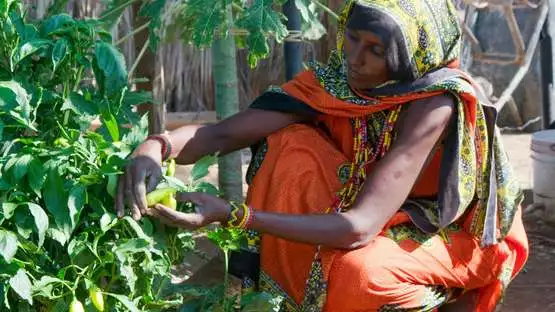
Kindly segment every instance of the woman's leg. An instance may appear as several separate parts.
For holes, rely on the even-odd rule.
[[[386,231],[370,244],[358,250],[336,252],[329,276],[328,298],[326,310],[331,312],[368,311],[423,311],[432,311],[466,291],[477,290],[460,298],[472,297],[460,303],[473,306],[463,311],[494,311],[495,305],[500,298],[503,287],[520,269],[518,258],[523,256],[521,248],[513,248],[508,240],[497,245],[481,249],[480,241],[456,226],[452,226],[441,235],[426,235],[412,225],[399,225]],[[513,227],[518,233],[522,224],[520,219],[516,219]]]
[[[255,168],[256,174],[249,188],[247,203],[256,209],[272,212],[294,214],[318,213],[323,212],[332,204],[334,193],[340,189],[341,183],[338,177],[338,167],[348,161],[345,157],[326,136],[317,129],[307,125],[296,124],[288,127],[272,135],[267,138],[267,149],[263,158],[254,161],[260,162],[252,164]],[[262,272],[261,285],[265,290],[283,291],[289,295],[289,306],[293,307],[302,301],[306,281],[315,251],[315,246],[288,241],[264,234],[261,243],[261,268]]]

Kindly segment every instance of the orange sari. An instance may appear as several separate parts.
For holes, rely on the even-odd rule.
[[[395,139],[395,122],[403,107],[416,100],[443,94],[452,95],[456,106],[455,117],[440,145],[416,182],[409,197],[375,240],[363,248],[347,251],[298,243],[263,234],[260,243],[260,269],[259,286],[263,290],[285,296],[284,311],[433,311],[468,290],[478,290],[479,296],[474,312],[493,311],[507,286],[522,268],[528,256],[528,241],[522,224],[520,206],[522,194],[506,157],[495,125],[496,111],[477,91],[468,75],[455,68],[461,33],[451,2],[442,0],[347,0],[339,19],[337,48],[326,65],[315,63],[293,80],[263,95],[252,104],[253,108],[316,114],[315,124],[295,124],[271,135],[257,146],[248,174],[249,186],[247,203],[256,209],[277,213],[300,214],[322,213],[349,209],[373,164],[386,154],[391,141]],[[369,10],[370,25],[382,22],[384,27],[372,29],[385,42],[396,43],[386,47],[385,59],[392,77],[402,77],[371,90],[351,90],[346,81],[346,61],[343,55],[343,37],[347,21],[355,5],[361,10]],[[253,234],[251,242],[257,243]]]
[[[320,254],[323,282],[326,286],[327,298],[324,311],[430,311],[455,298],[467,290],[479,289],[479,301],[475,311],[493,311],[508,282],[522,269],[528,255],[528,248],[519,208],[509,231],[500,243],[483,247],[478,236],[471,234],[474,215],[471,208],[457,220],[435,234],[425,233],[413,224],[409,215],[403,211],[398,212],[373,242],[360,249],[348,251],[323,248]],[[353,130],[350,118],[383,112],[392,106],[405,104],[420,97],[434,96],[434,92],[395,98],[394,102],[373,106],[358,106],[339,100],[323,90],[312,72],[306,71],[281,88],[288,93],[323,113],[318,125],[294,125],[269,136],[266,143],[264,157],[253,179],[248,192],[248,204],[263,211],[293,214],[324,213],[345,182],[343,170],[350,165],[353,155]],[[261,266],[260,286],[263,290],[285,295],[285,311],[297,311],[310,308],[306,301],[309,280],[316,278],[311,275],[316,246],[293,242],[268,235],[262,235],[260,252]],[[437,196],[443,148],[439,148],[414,186],[410,198],[428,198]],[[476,116],[477,101],[468,94],[461,94],[466,97],[467,116]]]

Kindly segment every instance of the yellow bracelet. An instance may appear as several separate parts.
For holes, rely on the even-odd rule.
[[[244,229],[250,216],[250,210],[248,206],[244,203],[242,205],[243,213],[243,217],[241,221],[237,227],[241,229]]]
[[[228,227],[233,227],[233,224],[238,221],[237,213],[240,209],[234,202],[230,202],[231,209],[230,213],[230,217],[226,225]]]

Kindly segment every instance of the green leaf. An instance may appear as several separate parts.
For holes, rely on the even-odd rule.
[[[237,19],[236,24],[239,28],[246,29],[249,33],[247,40],[249,48],[249,65],[252,67],[256,66],[258,60],[267,57],[269,52],[266,36],[273,35],[279,44],[288,36],[288,30],[284,24],[285,16],[273,8],[274,0],[253,0],[252,5],[244,11],[240,18]]]
[[[72,230],[72,221],[68,206],[67,194],[64,188],[62,177],[60,176],[56,167],[54,167],[49,170],[43,191],[43,197],[47,208],[54,218],[54,220],[60,231],[65,235],[66,239],[70,237]]]
[[[105,294],[114,298],[124,305],[127,310],[131,312],[140,312],[140,311],[134,303],[126,297],[125,296],[111,293],[105,293]]]
[[[67,28],[73,26],[75,23],[74,19],[70,15],[66,14],[59,14],[50,17],[42,23],[42,32],[44,36],[48,35],[63,28]]]
[[[0,253],[6,262],[10,263],[16,253],[18,244],[18,240],[16,235],[12,232],[0,229]]]
[[[113,251],[121,262],[125,262],[125,254],[131,254],[148,251],[148,247],[150,246],[150,242],[148,240],[140,238],[135,238],[129,240],[126,242],[115,247]]]
[[[141,226],[135,220],[128,216],[125,216],[122,220],[126,221],[133,230],[137,236],[137,237],[150,243],[154,242],[153,241],[151,237],[145,234]]]
[[[6,202],[1,204],[2,208],[2,211],[5,219],[10,219],[13,215],[18,205],[18,204]]]
[[[39,296],[44,297],[50,299],[55,299],[56,297],[53,291],[55,286],[58,284],[62,284],[63,282],[62,280],[51,276],[43,275],[40,280],[36,281],[34,285],[32,290],[33,296]]]
[[[68,245],[68,248],[67,248],[69,256],[73,259],[74,259],[81,254],[80,253],[86,249],[87,247],[88,232],[83,232],[73,238]]]
[[[100,41],[96,43],[95,52],[95,62],[102,73],[103,77],[100,81],[104,81],[103,89],[108,96],[113,96],[127,86],[127,81],[128,77],[126,69],[125,61],[122,54],[112,45]]]
[[[187,3],[187,7],[183,10],[184,14],[180,18],[179,24],[182,28],[181,33],[185,41],[192,40],[197,47],[210,46],[214,41],[216,32],[223,26],[226,21],[227,14],[225,5],[226,1],[216,0],[192,0]]]
[[[210,194],[215,196],[219,195],[219,191],[218,190],[215,186],[210,183],[204,181],[199,183],[194,187],[194,192],[201,192]]]
[[[63,104],[61,108],[62,111],[70,109],[75,113],[79,115],[85,114],[88,115],[97,115],[99,112],[98,108],[95,103],[86,99],[83,95],[76,92],[71,92],[68,98],[65,99]]]
[[[25,154],[15,159],[15,161],[13,164],[10,169],[12,176],[13,182],[17,183],[18,182],[26,175],[30,164],[33,159],[32,155],[27,154]]]
[[[46,173],[44,168],[42,164],[38,159],[34,158],[29,164],[27,177],[31,188],[39,197],[46,177]]]
[[[10,111],[16,107],[18,106],[18,104],[15,92],[10,89],[11,88],[5,87],[0,87],[0,109],[2,112],[6,112]]]
[[[62,246],[66,244],[68,239],[68,236],[62,231],[56,228],[50,227],[47,231],[47,235],[54,240],[60,243]]]
[[[103,233],[107,232],[109,230],[115,225],[117,224],[117,220],[112,214],[106,213],[104,214],[103,214],[100,220],[100,227]]]
[[[213,165],[215,165],[217,161],[217,156],[207,155],[202,158],[196,162],[191,171],[191,175],[190,178],[193,182],[198,180],[207,176],[209,172],[209,168]]]
[[[108,131],[111,137],[113,142],[118,142],[120,138],[120,135],[118,123],[115,117],[110,113],[105,112],[101,116],[101,120],[103,124],[103,128],[104,126]]]
[[[153,1],[146,2],[139,12],[139,16],[143,16],[147,17],[150,22],[148,29],[149,29],[149,36],[150,42],[149,46],[152,51],[156,51],[157,47],[160,40],[160,34],[159,34],[162,23],[162,17],[164,14],[163,10],[167,1],[165,0],[151,0]]]
[[[67,205],[69,209],[69,214],[71,221],[72,227],[72,231],[77,225],[79,220],[79,216],[84,207],[86,200],[86,188],[82,185],[77,185],[72,188],[69,194],[68,201]]]
[[[140,91],[138,92],[126,92],[123,99],[123,102],[125,106],[130,107],[135,106],[141,104],[150,103],[154,103],[153,97],[151,92]]]
[[[62,38],[56,42],[53,49],[52,54],[53,71],[55,72],[58,67],[64,60],[69,54],[68,47],[68,43],[66,39]]]
[[[241,297],[241,312],[251,312],[266,311],[279,312],[284,298],[280,296],[274,296],[268,293],[264,292],[253,292]]]
[[[122,264],[120,267],[120,274],[126,279],[128,288],[132,294],[135,292],[135,286],[138,279],[133,269],[133,266],[129,265]]]
[[[23,269],[19,269],[16,275],[9,279],[9,283],[11,287],[22,299],[26,300],[29,304],[33,305],[32,293],[31,295],[32,284],[28,276],[27,277],[27,272]]]
[[[33,54],[41,49],[45,48],[50,46],[52,42],[50,40],[38,39],[33,39],[33,40],[26,42],[17,49],[12,61],[12,66],[11,70],[14,71],[16,65],[29,55]]]
[[[49,221],[48,217],[43,208],[36,204],[32,203],[26,203],[31,213],[34,218],[38,236],[39,240],[38,243],[38,247],[41,247],[44,242],[46,232],[49,227]]]

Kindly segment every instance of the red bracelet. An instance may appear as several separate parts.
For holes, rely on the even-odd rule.
[[[254,218],[254,209],[250,206],[248,206],[249,214],[248,218],[243,227],[244,229],[248,229],[248,228],[251,224]]]
[[[161,143],[162,147],[162,152],[161,150],[162,156],[162,161],[164,161],[170,158],[172,151],[172,146],[167,136],[165,135],[157,134],[159,135],[151,135],[146,138],[146,140],[155,140]]]

